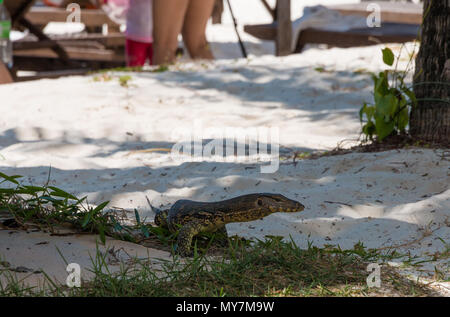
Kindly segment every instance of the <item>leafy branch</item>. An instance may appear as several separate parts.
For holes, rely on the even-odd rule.
[[[369,139],[373,142],[374,136],[380,141],[391,135],[401,134],[405,132],[409,122],[411,108],[417,104],[417,100],[411,86],[410,88],[403,82],[408,72],[400,72],[396,70],[386,70],[378,74],[372,74],[372,79],[374,83],[374,104],[365,103],[360,110],[359,114],[362,125],[362,132],[365,136],[365,142]],[[383,61],[386,65],[391,66],[394,64],[395,58],[392,50],[388,48],[382,49]],[[391,85],[389,80],[391,77]]]

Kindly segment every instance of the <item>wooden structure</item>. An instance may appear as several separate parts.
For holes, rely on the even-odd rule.
[[[422,4],[377,1],[369,1],[371,2],[366,2],[354,4],[347,4],[328,6],[328,8],[335,10],[344,15],[357,15],[366,16],[371,12],[366,9],[369,4],[375,4],[379,6],[381,10],[381,21],[384,22],[398,23],[415,24],[422,24]]]
[[[334,31],[314,29],[306,29],[300,32],[294,52],[296,53],[300,53],[306,44],[326,44],[330,46],[346,48],[346,47],[350,47],[374,45],[382,43],[402,43],[414,40],[418,38],[420,25],[410,24],[388,23],[382,23],[382,27],[351,29],[347,31]]]
[[[262,40],[270,40],[275,41],[276,50],[275,54],[278,56],[288,55],[292,53],[291,47],[292,39],[291,5],[291,0],[278,0],[274,9],[268,4],[266,0],[261,0],[262,3],[272,16],[273,20],[273,24],[249,25],[244,25],[244,31]]]
[[[69,61],[68,60],[68,56],[66,52],[58,43],[54,41],[42,32],[40,28],[37,27],[28,20],[25,15],[30,9],[33,4],[34,4],[35,0],[6,0],[4,4],[11,16],[12,24],[12,28],[24,29],[28,29],[31,33],[37,37],[38,41],[45,41],[47,45],[59,58],[65,62]]]
[[[26,13],[26,18],[33,24],[37,26],[42,27],[51,21],[52,22],[66,22],[69,13],[64,8],[44,7],[34,7]],[[88,29],[93,28],[93,29],[107,25],[109,33],[116,33],[120,32],[119,26],[107,16],[103,10],[99,9],[82,9],[81,18],[80,22],[84,24]]]
[[[15,81],[27,80],[44,77],[57,77],[72,74],[82,74],[95,69],[122,66],[126,65],[124,53],[125,39],[124,35],[120,33],[119,26],[115,23],[101,10],[81,10],[81,20],[92,33],[57,36],[44,34],[42,30],[49,22],[66,22],[69,12],[62,8],[42,7],[33,7],[35,0],[6,0],[5,4],[11,15],[14,28],[21,30],[28,29],[30,34],[21,40],[13,42],[14,64],[11,74]],[[18,71],[31,71],[36,73],[31,76],[21,77],[16,76]],[[108,26],[109,33],[105,35],[100,32],[104,23]]]
[[[276,54],[278,56],[301,52],[304,46],[309,43],[314,44],[327,44],[331,46],[344,47],[360,46],[394,42],[402,43],[416,39],[419,34],[419,27],[422,17],[422,10],[421,5],[375,1],[370,3],[375,3],[379,5],[381,9],[381,19],[382,23],[381,27],[353,29],[343,32],[310,28],[301,31],[296,41],[296,46],[292,53],[291,43],[292,33],[290,19],[290,0],[278,0],[276,8],[272,9],[265,0],[261,0],[263,5],[267,8],[272,15],[274,22],[270,24],[248,25],[244,25],[244,30],[248,33],[260,39],[265,40],[275,41],[276,45]],[[367,16],[372,12],[367,10],[368,3],[355,4],[331,6],[329,8],[336,10],[345,15],[356,15]]]

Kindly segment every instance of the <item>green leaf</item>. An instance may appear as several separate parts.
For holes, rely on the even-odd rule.
[[[58,204],[62,203],[62,200],[58,200],[49,196],[40,196],[39,199],[45,200]]]
[[[383,58],[383,62],[387,65],[392,66],[394,62],[394,55],[391,49],[386,47],[382,50]]]
[[[402,85],[400,88],[406,95],[409,99],[413,107],[417,105],[417,100],[414,91],[412,89],[408,89],[408,88]]]
[[[23,186],[20,191],[22,192],[20,193],[30,194],[34,194],[38,192],[44,192],[46,189],[42,187],[34,186]]]
[[[86,214],[83,221],[81,225],[83,229],[84,228],[85,228],[90,221],[91,217],[91,212],[90,212],[86,213]]]
[[[142,227],[141,225],[141,231],[147,239],[148,238],[149,238],[150,235],[148,230],[147,226],[143,225]]]
[[[390,94],[384,96],[380,98],[379,102],[376,105],[376,113],[380,115],[387,116],[393,115],[396,109],[398,104],[398,100],[394,95]]]
[[[53,186],[50,186],[48,187],[54,191],[50,193],[51,196],[55,196],[59,197],[66,198],[74,200],[78,200],[78,198],[58,188]]]
[[[366,111],[365,113],[367,117],[368,121],[372,121],[373,118],[376,110],[375,106],[368,106],[370,107],[366,107]]]
[[[375,112],[375,108],[374,106],[370,106],[366,103],[365,102],[362,108],[361,107],[359,114],[361,123],[363,120],[364,114],[366,115],[367,121],[371,121],[373,117]]]
[[[396,100],[391,110],[391,111],[390,115],[394,118],[397,113],[401,107],[403,105],[400,105],[404,102],[406,103],[405,97],[402,95],[401,91],[395,88],[391,88],[390,91],[390,93]]]
[[[107,202],[104,202],[99,205],[94,209],[91,211],[93,215],[94,214],[95,214],[104,209],[105,207],[109,202],[110,201],[105,201]]]
[[[118,221],[113,220],[114,224],[114,230],[118,231],[122,231],[124,229],[122,225],[119,224],[121,223],[116,222]]]
[[[87,199],[87,196],[84,197],[80,199],[78,199],[77,203],[80,204],[85,200]]]
[[[98,229],[101,243],[104,245],[105,245],[106,241],[105,230],[103,225],[100,225]]]
[[[389,86],[387,78],[387,76],[384,72],[380,72],[379,77],[375,77],[374,82],[374,100],[376,104],[379,103],[381,98],[389,93]]]
[[[375,131],[375,126],[373,122],[371,121],[369,122],[363,126],[363,131],[365,134],[372,135]]]
[[[11,188],[0,188],[0,193],[9,194],[13,194],[17,191],[15,189]]]
[[[360,109],[359,114],[360,122],[364,121],[363,120],[363,115],[365,112],[365,108],[366,110],[367,105],[365,102],[362,107]]]
[[[406,107],[398,113],[398,128],[400,131],[404,131],[409,122],[409,117],[408,108]]]
[[[371,141],[373,139],[373,135],[376,131],[374,123],[371,121],[369,122],[363,126],[362,130],[363,132],[366,136],[366,141],[368,137]]]
[[[134,209],[135,216],[137,224],[139,225],[140,223],[140,217],[138,212],[137,209]]]
[[[9,176],[5,174],[0,172],[0,177],[1,177],[10,182],[14,183],[18,185],[19,183],[14,179],[18,178],[21,178],[22,176],[17,175],[11,176]]]
[[[376,133],[380,141],[381,141],[388,136],[391,135],[394,130],[394,122],[395,121],[391,120],[387,122],[386,123],[385,116],[375,115],[375,123]]]

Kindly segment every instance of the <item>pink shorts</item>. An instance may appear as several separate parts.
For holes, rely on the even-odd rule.
[[[150,65],[152,65],[153,52],[153,48],[152,43],[148,43],[135,41],[128,39],[126,41],[126,56],[127,66],[132,67],[139,66],[143,66],[148,59]]]

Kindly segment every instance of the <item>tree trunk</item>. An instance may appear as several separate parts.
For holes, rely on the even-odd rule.
[[[413,108],[411,115],[410,126],[410,133],[414,136],[432,142],[442,142],[446,143],[450,142],[450,31],[450,0],[424,0],[424,17],[422,26],[421,45],[416,61],[416,66],[414,84],[414,91],[419,102],[417,107]],[[436,99],[447,100],[447,102],[438,100]],[[441,84],[431,83],[431,82],[438,82]]]

